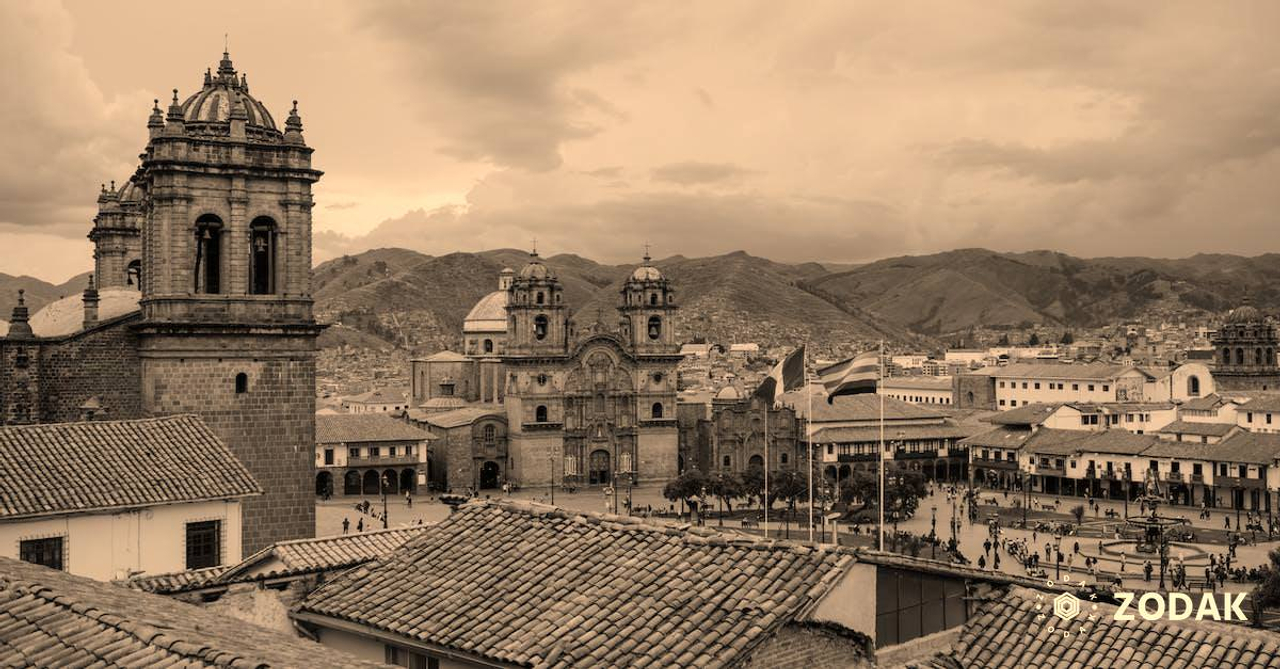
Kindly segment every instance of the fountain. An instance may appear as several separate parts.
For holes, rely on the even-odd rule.
[[[1141,530],[1143,535],[1136,542],[1135,551],[1145,554],[1158,554],[1162,543],[1168,530],[1175,525],[1183,524],[1181,519],[1157,515],[1158,505],[1166,499],[1160,494],[1158,481],[1153,470],[1148,468],[1143,493],[1138,499],[1144,508],[1150,508],[1150,516],[1132,516],[1126,519],[1126,523]]]

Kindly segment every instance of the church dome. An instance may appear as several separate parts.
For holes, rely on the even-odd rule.
[[[714,399],[724,401],[738,401],[742,399],[742,394],[734,385],[728,385],[717,392]]]
[[[142,200],[142,191],[133,179],[128,179],[118,192],[118,198],[121,203],[138,202]]]
[[[477,302],[464,319],[464,332],[483,332],[506,331],[507,317],[506,309],[508,302],[508,293],[504,290],[491,292]]]
[[[83,329],[84,315],[83,293],[78,293],[48,304],[30,317],[30,326],[34,335],[38,337],[57,337],[73,334]],[[99,291],[98,321],[100,322],[139,310],[140,292],[135,290],[120,288],[106,288]]]
[[[631,276],[631,280],[636,281],[660,281],[664,279],[662,273],[655,267],[646,264],[638,267],[634,270]]]
[[[519,274],[520,278],[525,279],[540,279],[544,280],[554,278],[554,276],[546,265],[541,262],[536,253],[533,253],[529,263],[522,268]]]
[[[252,128],[261,132],[278,133],[278,129],[272,117],[263,104],[249,94],[247,80],[242,74],[239,79],[228,55],[225,51],[216,75],[206,72],[203,88],[186,99],[180,106],[185,126],[189,131],[206,131],[210,134],[224,134],[215,131],[214,126],[228,124],[235,114],[243,112],[247,129]]]
[[[1227,323],[1257,323],[1263,320],[1261,313],[1255,308],[1247,303],[1233,310],[1228,315],[1226,319]]]

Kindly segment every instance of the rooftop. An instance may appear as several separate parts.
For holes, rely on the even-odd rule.
[[[1160,433],[1175,434],[1186,434],[1200,436],[1211,436],[1222,437],[1237,428],[1236,424],[1197,422],[1179,420],[1171,423],[1156,431]]]
[[[82,331],[85,313],[82,293],[77,293],[48,304],[30,317],[30,325],[35,336],[40,337],[61,337]],[[99,290],[98,321],[100,322],[138,311],[141,293],[135,290],[120,288],[106,288]]]
[[[1060,408],[1062,404],[1027,404],[1022,406],[998,413],[985,419],[988,422],[999,425],[1009,425],[1032,426],[1040,425],[1051,415]]]
[[[158,595],[135,591],[8,558],[0,558],[0,662],[7,666],[116,666],[329,667],[381,667],[293,635],[268,630],[244,621]]]
[[[736,665],[783,624],[796,620],[806,606],[821,599],[855,560],[851,553],[627,517],[575,512],[531,503],[476,501],[463,506],[431,530],[384,557],[342,574],[310,594],[296,615],[336,618],[493,661],[550,667],[655,665],[717,667]]]
[[[880,387],[886,389],[894,389],[898,388],[907,389],[936,390],[950,391],[952,387],[951,379],[947,377],[919,376],[921,377],[892,377],[881,380]]]
[[[940,420],[948,415],[945,411],[910,403],[890,397],[869,393],[836,397],[833,403],[828,404],[826,396],[820,385],[810,385],[815,427],[824,422],[865,421],[879,421],[882,399],[885,421],[932,419]],[[783,393],[781,403],[792,407],[800,418],[807,416],[809,402],[806,400],[805,389]]]
[[[940,425],[908,425],[887,427],[884,434],[886,440],[954,439],[962,439],[981,431],[981,427],[942,424]],[[878,426],[860,427],[826,427],[815,430],[812,436],[814,443],[849,443],[878,441],[881,433]]]
[[[0,427],[0,518],[15,518],[241,497],[260,494],[262,489],[228,447],[197,416],[183,415],[139,420],[87,422]]]
[[[386,414],[368,413],[364,414],[316,415],[316,442],[323,444],[392,441],[423,441],[435,439],[430,433]]]
[[[1107,381],[1112,380],[1131,370],[1147,374],[1133,367],[1101,363],[1081,364],[1039,363],[1015,363],[1004,367],[997,368],[991,375],[997,378],[1028,378]]]
[[[428,423],[433,426],[448,429],[469,425],[481,418],[488,416],[496,416],[505,417],[505,413],[499,405],[489,405],[487,406],[473,406],[434,413],[415,410],[410,411],[410,417],[416,420]]]
[[[1034,433],[1029,429],[1003,425],[969,437],[963,440],[960,445],[971,447],[990,447],[1012,449],[1019,449]]]

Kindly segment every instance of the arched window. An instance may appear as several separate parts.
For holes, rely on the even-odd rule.
[[[537,340],[542,340],[546,338],[548,331],[548,318],[544,315],[539,315],[534,320],[534,335]]]
[[[1230,348],[1224,348],[1222,351],[1222,364],[1230,364],[1231,359],[1230,352]]]
[[[544,304],[545,300],[543,292],[536,292],[536,304],[540,305]]]
[[[126,285],[134,287],[137,290],[141,290],[142,284],[142,269],[140,260],[134,260],[129,262],[126,271]]]
[[[1255,351],[1254,361],[1256,365],[1261,365],[1265,364],[1264,359],[1263,349],[1258,347]]]
[[[493,446],[496,441],[496,429],[494,425],[490,424],[483,427],[483,441],[486,446]]]
[[[535,410],[535,422],[542,423],[548,422],[548,411],[546,405],[538,405]]]
[[[235,392],[238,394],[242,394],[247,392],[248,384],[248,379],[246,373],[241,372],[236,375],[235,380]]]
[[[658,402],[653,404],[651,408],[651,414],[653,419],[659,419],[663,417],[663,407],[662,403]]]
[[[221,292],[220,272],[221,268],[221,243],[223,228],[221,219],[214,214],[204,214],[197,219],[195,232],[196,242],[196,254],[194,266],[195,278],[193,293],[217,294]]]
[[[656,293],[651,293],[649,303],[651,305],[657,305],[658,301],[658,297]]]
[[[1196,397],[1200,395],[1200,381],[1197,376],[1191,375],[1193,376],[1188,377],[1187,384],[1187,393],[1189,396]]]
[[[657,316],[651,316],[648,321],[648,335],[651,340],[658,340],[661,336],[661,331],[662,327],[661,318]]]
[[[731,456],[725,455],[723,458],[723,468],[731,468]]]
[[[780,455],[780,462],[784,465],[788,463],[788,453],[784,452],[783,451]]]
[[[1236,348],[1236,365],[1245,365],[1245,353],[1243,348]]]
[[[483,342],[483,351],[486,353],[492,353],[494,349],[493,342],[491,339],[485,339]]]
[[[268,295],[276,292],[275,274],[276,270],[276,224],[271,218],[263,216],[254,219],[250,226],[250,281],[251,295]]]
[[[543,373],[540,373],[537,378],[537,383],[541,386],[545,386],[549,380],[547,374]]]

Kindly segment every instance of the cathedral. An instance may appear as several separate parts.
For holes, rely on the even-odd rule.
[[[1258,310],[1252,306],[1246,297],[1245,303],[1230,312],[1212,338],[1214,352],[1214,364],[1212,372],[1217,388],[1222,391],[1265,390],[1280,390],[1280,367],[1277,363],[1276,353],[1278,340],[1275,325]]]
[[[562,485],[607,486],[620,476],[633,483],[673,478],[678,471],[677,396],[676,366],[681,358],[674,328],[675,298],[672,286],[647,255],[620,289],[616,325],[605,324],[602,314],[582,327],[570,316],[560,281],[534,251],[521,271],[503,270],[496,291],[480,300],[464,320],[463,353],[443,352],[412,362],[412,419],[430,426],[458,425],[458,418],[496,418],[505,434],[504,449],[487,453],[484,438],[478,431],[474,447],[432,467],[437,484],[459,487],[493,488],[505,481],[525,486]]]
[[[311,293],[312,187],[323,173],[313,168],[296,101],[281,130],[264,104],[251,95],[248,82],[225,52],[215,71],[206,69],[200,88],[181,100],[176,88],[166,112],[156,103],[146,123],[150,136],[135,173],[118,185],[103,186],[89,239],[94,243],[94,273],[83,294],[63,299],[31,316],[21,297],[0,343],[0,420],[10,425],[184,414],[198,414],[248,468],[266,493],[244,501],[242,550],[247,554],[277,541],[314,536],[315,349],[320,327],[313,318]]]

